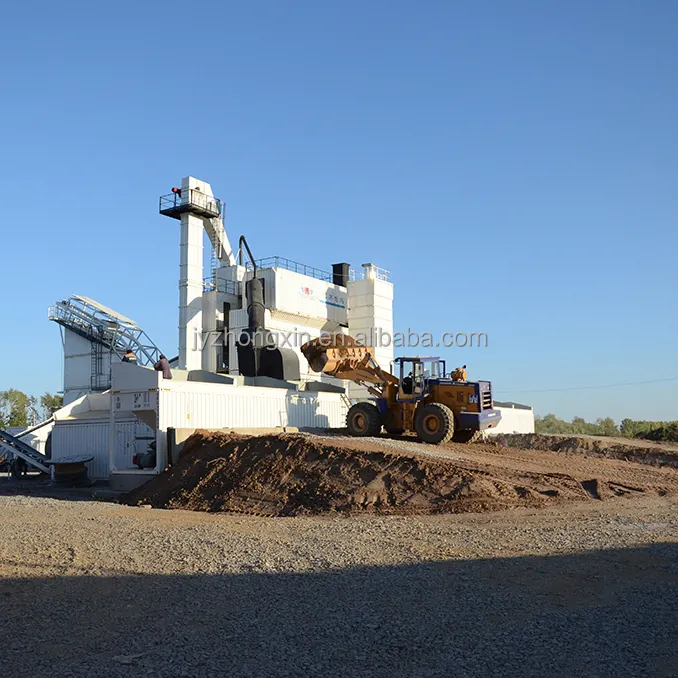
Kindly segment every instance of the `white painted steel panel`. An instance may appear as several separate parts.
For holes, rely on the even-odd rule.
[[[73,295],[74,298],[84,302],[89,305],[92,306],[105,314],[117,319],[123,323],[131,325],[137,325],[136,322],[126,317],[90,298],[79,295]]]
[[[79,455],[94,455],[94,460],[88,463],[88,474],[91,479],[108,479],[109,473],[108,433],[109,427],[108,420],[84,423],[70,422],[57,422],[52,433],[52,458],[56,459]],[[135,421],[127,421],[118,423],[116,428],[120,430],[121,435],[134,438]]]
[[[338,323],[345,322],[348,302],[346,288],[284,269],[280,268],[271,270],[265,270],[263,275],[266,289],[266,308],[275,309],[303,317],[324,318]]]
[[[266,389],[250,387],[221,387],[220,390],[210,391],[175,388],[161,391],[159,405],[160,428],[165,431],[168,427],[183,428],[266,428],[274,426],[325,427],[339,427],[344,425],[346,417],[346,406],[340,395],[332,393],[308,393],[275,389]]]
[[[69,329],[64,329],[64,404],[67,405],[83,395],[91,391],[92,385],[92,345],[89,340],[85,339]],[[110,373],[111,360],[115,363],[121,360],[115,355],[111,356],[110,350],[102,349],[101,358],[98,371],[99,375],[99,383],[105,383]]]
[[[169,389],[162,389],[159,394],[159,428],[164,431],[169,427],[182,428],[190,427],[203,428],[266,428],[284,425],[304,427],[343,427],[347,408],[340,394],[298,392],[272,388],[224,386],[187,382],[172,385]]]
[[[53,428],[53,424],[49,424],[39,429],[20,438],[20,440],[28,444],[42,454],[47,454],[47,440]]]
[[[115,453],[115,460],[114,464],[115,468],[134,468],[133,462],[133,458],[136,453],[136,449],[134,443],[134,426],[127,426],[116,421],[115,428],[115,438],[116,442]]]
[[[230,385],[201,382],[155,380],[160,389],[149,388],[148,371],[138,368],[131,371],[123,365],[115,365],[113,371],[113,410],[117,420],[133,414],[147,422],[149,414],[157,424],[158,435],[157,442],[159,469],[163,470],[166,451],[166,434],[168,428],[270,428],[290,425],[305,428],[344,426],[347,409],[345,397],[335,393],[315,393],[283,389]],[[111,439],[115,469],[122,470],[130,467],[131,455],[129,440],[121,432]]]
[[[384,369],[389,370],[394,357],[393,336],[393,316],[392,312],[393,286],[390,282],[372,278],[353,281],[348,283],[348,329],[351,336],[372,347],[375,359]],[[366,388],[355,384],[349,384],[350,397],[357,400],[362,400],[370,397]]]
[[[534,411],[531,409],[504,407],[494,406],[501,412],[502,418],[497,427],[486,431],[490,435],[505,433],[535,433],[535,426]]]
[[[89,478],[97,480],[107,480],[109,476],[109,420],[99,420],[85,422],[58,422],[54,427],[52,435],[52,458],[57,459],[77,455],[91,455],[95,458],[87,464]],[[134,418],[116,422],[116,467],[121,468],[133,467],[132,456],[146,451],[151,440],[137,440],[138,435],[153,436],[153,431]]]

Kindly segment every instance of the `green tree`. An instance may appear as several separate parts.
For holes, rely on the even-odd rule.
[[[583,417],[574,417],[571,423],[571,433],[582,434],[589,433],[589,426]]]
[[[54,395],[45,392],[40,398],[40,404],[43,418],[47,419],[52,416],[55,412],[63,406],[63,396],[58,394]]]
[[[656,429],[665,425],[665,422],[658,422],[624,419],[621,424],[620,429],[622,435],[626,437],[643,437]]]
[[[565,421],[559,419],[556,415],[550,413],[542,417],[536,417],[535,422],[535,430],[537,433],[552,434],[566,434],[573,433],[573,425]]]
[[[583,417],[574,417],[571,422],[561,420],[553,414],[548,414],[542,417],[536,417],[535,422],[535,429],[536,433],[574,435],[596,435],[615,436],[619,435],[619,430],[614,421],[610,418],[598,419],[595,423],[586,421]]]
[[[38,418],[37,405],[37,401],[33,396],[29,396],[20,391],[13,389],[0,392],[0,427],[5,428],[12,426],[27,426],[37,423]]]
[[[633,437],[635,428],[634,426],[635,422],[629,418],[622,419],[620,426],[620,432],[622,436],[629,437]]]
[[[544,416],[537,416],[535,419],[535,429],[536,433],[551,434],[563,433],[562,426],[565,423],[558,419],[555,414],[550,413]]]
[[[665,441],[678,442],[678,421],[671,422],[632,420],[628,418],[624,419],[618,427],[611,418],[600,418],[593,422],[588,422],[581,417],[574,417],[572,422],[561,420],[552,413],[542,417],[535,417],[535,429],[537,433],[578,435],[582,434],[606,436],[622,436],[630,438],[643,438],[656,441]]]
[[[598,435],[611,436],[619,436],[620,432],[616,424],[611,418],[607,417],[608,418],[599,419],[595,422],[598,429]]]

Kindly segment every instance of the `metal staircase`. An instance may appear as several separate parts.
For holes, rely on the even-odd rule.
[[[17,437],[13,436],[0,428],[0,451],[20,458],[30,465],[45,473],[49,473],[49,468],[44,462],[48,459],[32,447],[22,441]]]
[[[103,355],[104,351],[110,352],[121,359],[129,348],[133,349],[139,365],[152,367],[159,358],[160,351],[144,331],[134,321],[91,299],[78,295],[73,295],[69,299],[58,302],[48,310],[48,318],[91,342],[92,360],[92,390],[99,391],[107,389],[110,385],[110,375],[102,375]]]
[[[160,351],[143,330],[134,321],[91,299],[80,295],[73,295],[69,299],[58,302],[48,310],[48,318],[90,342],[91,350],[91,391],[100,392],[110,388],[111,379],[110,370],[110,361],[104,361],[104,354],[109,353],[121,359],[130,347],[136,355],[138,364],[144,366],[153,366],[159,358]],[[108,367],[104,370],[105,363]]]

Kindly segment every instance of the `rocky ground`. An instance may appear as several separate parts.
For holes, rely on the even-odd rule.
[[[373,509],[279,518],[229,513],[142,508],[97,501],[26,495],[7,489],[0,499],[0,670],[11,676],[506,676],[678,676],[677,598],[678,590],[678,497],[652,490],[598,499],[590,495],[540,506],[516,506],[482,513],[381,515]],[[462,449],[425,447],[414,456],[447,457],[457,469],[475,467],[505,479],[515,473],[564,474],[568,479],[633,484],[646,471],[664,475],[643,476],[646,488],[671,484],[675,469],[584,454],[486,446]],[[384,439],[371,444],[374,453],[416,443]],[[346,447],[341,440],[326,438],[320,445]]]

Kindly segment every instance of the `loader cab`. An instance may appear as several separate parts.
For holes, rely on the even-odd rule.
[[[424,396],[429,392],[428,382],[432,379],[437,379],[445,375],[445,362],[436,357],[402,357],[395,359],[394,363],[400,380],[398,394],[398,400],[415,400]]]

